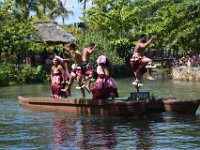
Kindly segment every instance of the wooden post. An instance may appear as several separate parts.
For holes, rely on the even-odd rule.
[[[136,86],[135,84],[135,86],[137,93],[139,93],[140,85],[139,87],[138,82]]]

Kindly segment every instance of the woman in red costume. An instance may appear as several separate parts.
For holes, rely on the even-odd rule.
[[[118,94],[116,81],[111,77],[113,72],[113,67],[111,61],[103,55],[102,55],[98,57],[97,62],[98,65],[97,70],[98,77],[96,82],[95,85],[92,90],[93,98],[94,99],[105,99],[111,97],[114,99],[114,97],[119,97]]]
[[[64,71],[62,67],[59,63],[59,62],[55,57],[53,60],[53,65],[51,69],[51,88],[52,94],[50,95],[54,98],[60,98],[61,96],[61,90],[64,84]]]

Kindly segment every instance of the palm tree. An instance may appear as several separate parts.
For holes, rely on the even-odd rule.
[[[83,1],[83,10],[86,11],[86,3],[90,0],[78,0],[78,2],[82,3]],[[85,19],[85,13],[84,11],[83,16]]]
[[[29,16],[31,11],[36,13],[36,14],[38,18],[42,18],[42,17],[46,16],[46,11],[48,7],[49,10],[53,9],[56,1],[54,0],[15,0],[16,7],[21,11],[22,17],[22,19],[23,17],[26,21]]]
[[[15,0],[16,7],[18,8],[22,15],[21,17],[26,20],[28,19],[30,12],[30,11],[34,11],[38,10],[38,5],[37,0]]]
[[[54,8],[50,13],[49,16],[51,19],[55,19],[60,16],[62,17],[62,21],[64,25],[65,19],[66,18],[68,18],[71,13],[73,15],[74,14],[73,11],[69,10],[66,9],[63,4],[61,0],[57,0],[56,3],[55,7]]]
[[[48,9],[52,10],[55,6],[56,2],[56,0],[38,0],[39,3],[42,7],[42,11],[45,16],[48,14],[46,14],[47,12],[46,13],[47,10]]]

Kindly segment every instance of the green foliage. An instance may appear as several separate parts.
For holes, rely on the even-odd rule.
[[[131,45],[130,41],[128,39],[124,38],[122,39],[117,39],[110,42],[112,46],[116,48],[117,50],[124,49],[129,49]]]
[[[17,55],[24,55],[25,51],[36,51],[40,48],[37,47],[37,44],[31,41],[31,36],[34,31],[34,28],[31,21],[27,22],[25,22],[19,18],[15,8],[14,7],[14,3],[11,2],[13,1],[7,1],[7,3],[5,2],[3,6],[2,2],[0,6],[3,11],[0,12],[0,16],[2,17],[0,21],[0,47],[2,52],[8,52],[11,58],[16,58]],[[13,61],[10,62],[14,63]],[[2,61],[4,59],[3,57]]]
[[[157,48],[162,48],[173,49],[178,50],[183,52],[188,50],[190,48],[195,49],[199,49],[199,47],[197,43],[199,43],[199,35],[197,35],[200,29],[199,23],[200,7],[200,1],[192,0],[166,0],[168,1],[160,0],[155,0],[150,2],[148,5],[144,6],[146,9],[148,15],[145,19],[148,27],[149,29],[148,34],[154,34],[158,35],[158,39]]]
[[[121,38],[125,37],[128,33],[128,32],[132,25],[131,26],[132,22],[130,21],[134,19],[134,15],[135,10],[130,7],[131,5],[130,0],[120,0],[116,1],[106,0],[100,1],[102,0],[98,0],[94,1],[94,5],[95,4],[91,9],[86,12],[87,13],[87,17],[83,20],[89,25],[87,26],[92,27],[93,30],[98,30],[105,34],[103,35],[109,38]]]
[[[128,39],[124,38],[122,39],[117,39],[110,42],[111,46],[117,50],[115,51],[117,51],[119,56],[123,58],[124,57],[128,56],[130,52],[131,47],[132,45]]]
[[[144,33],[150,36],[153,35],[157,35],[157,40],[155,45],[150,45],[155,49],[170,49],[182,53],[188,50],[189,48],[198,50],[200,47],[200,38],[199,34],[200,28],[200,0],[139,0],[135,1],[129,0],[116,0],[118,1],[106,0],[101,1],[99,0],[94,0],[94,4],[92,8],[87,11],[87,16],[83,19],[91,29],[103,33],[104,37],[109,38],[107,39],[113,41],[123,38],[131,39],[133,43],[138,39],[136,37],[142,33]]]
[[[22,65],[21,67],[20,65],[19,71],[17,77],[17,81],[20,83],[39,83],[44,82],[48,80],[49,80],[46,73],[45,72],[42,68],[42,66],[37,66],[36,68],[32,67],[29,65]]]
[[[0,86],[4,86],[9,85],[9,83],[16,80],[16,78],[15,73],[16,75],[15,66],[13,64],[7,63],[1,63],[0,66]]]
[[[95,66],[97,57],[103,54],[112,60],[114,65],[120,70],[120,68],[125,68],[129,62],[130,53],[130,49],[137,40],[138,35],[145,32],[148,36],[157,35],[156,43],[149,48],[160,49],[169,49],[180,54],[187,51],[190,48],[196,50],[200,49],[200,0],[119,0],[93,0],[93,4],[90,10],[84,11],[85,17],[82,19],[86,25],[83,29],[65,27],[70,31],[79,39],[78,45],[80,49],[87,47],[88,43],[93,42],[98,46],[91,60],[92,65]],[[62,6],[61,1],[50,0],[48,1],[42,0],[34,1],[28,0],[18,1],[8,0],[0,2],[0,41],[1,61],[6,62],[15,63],[17,56],[24,56],[29,51],[39,52],[44,45],[40,45],[35,43],[30,40],[33,32],[35,32],[30,15],[31,10],[35,14],[32,18],[48,19],[49,14]],[[35,74],[30,72],[37,72],[37,70],[31,71],[26,66],[23,70],[29,72],[29,75],[21,77],[22,82],[30,81],[27,78],[31,80],[36,80]],[[0,75],[3,83],[7,79],[5,70]],[[8,59],[4,54],[8,52],[10,54]],[[63,20],[66,16],[62,14]],[[10,79],[15,78],[14,74]],[[59,10],[64,13],[63,9]],[[70,14],[69,10],[66,14]]]
[[[17,68],[14,64],[10,63],[5,63],[5,62],[0,65],[0,86],[6,86],[15,83],[43,83],[49,81],[50,81],[50,77],[46,75],[48,74],[42,69],[42,66],[39,66],[35,68],[30,66],[31,65],[24,65],[20,66],[17,70]]]

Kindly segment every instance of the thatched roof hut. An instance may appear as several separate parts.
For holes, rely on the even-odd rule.
[[[34,33],[32,37],[32,40],[38,42],[42,43],[45,42],[47,44],[65,44],[73,42],[76,42],[77,40],[74,36],[59,25],[54,21],[38,21],[34,23],[35,26],[38,31],[38,33]]]

